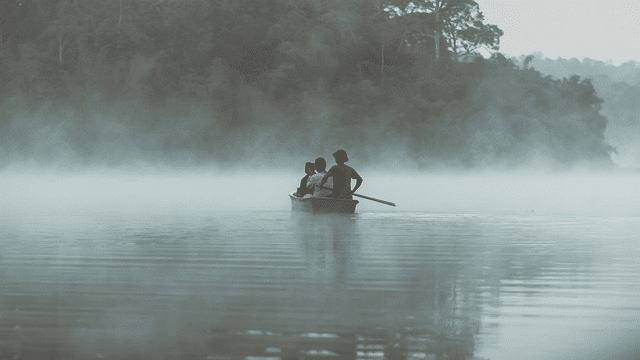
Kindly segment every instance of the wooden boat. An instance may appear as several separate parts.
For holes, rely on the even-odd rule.
[[[313,213],[354,213],[356,206],[359,202],[358,200],[346,199],[320,198],[304,198],[296,196],[294,191],[288,195],[291,200],[292,210]]]

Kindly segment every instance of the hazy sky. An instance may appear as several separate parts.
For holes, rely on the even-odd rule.
[[[477,0],[488,24],[498,25],[505,33],[501,40],[501,53],[511,56],[541,52],[547,57],[553,59],[560,57],[568,59],[575,57],[580,60],[587,57],[597,60],[610,61],[617,65],[630,60],[640,61],[640,0],[611,0],[607,1],[571,0]]]

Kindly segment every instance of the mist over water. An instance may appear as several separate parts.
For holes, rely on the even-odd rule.
[[[154,212],[171,214],[180,213],[214,213],[251,210],[288,210],[289,204],[288,193],[295,190],[303,174],[289,171],[281,173],[257,170],[240,172],[186,171],[144,173],[140,172],[111,172],[67,173],[53,172],[31,173],[5,173],[0,176],[3,212],[9,214],[15,213],[44,212],[58,210],[66,212]],[[359,169],[364,181],[359,193],[397,203],[397,209],[362,199],[357,208],[363,211],[425,211],[437,213],[474,213],[483,212],[506,213],[536,212],[543,214],[583,214],[640,216],[640,196],[636,190],[640,174],[633,172],[549,173],[486,172],[460,173],[399,172],[387,173],[374,170]]]
[[[448,355],[451,359],[568,359],[633,358],[640,350],[637,345],[640,294],[637,233],[640,229],[640,199],[637,173],[526,174],[522,173],[384,173],[358,168],[365,181],[358,193],[397,203],[396,208],[361,199],[355,214],[338,217],[291,213],[287,194],[297,187],[302,173],[221,172],[183,172],[3,173],[0,177],[0,289],[0,355],[28,359],[49,355],[56,359],[105,358],[243,358],[250,355],[300,359],[324,351],[340,358],[360,359],[359,353],[380,352],[391,359]]]
[[[412,5],[394,15],[369,0],[177,1],[28,1],[0,1],[0,26],[0,165],[0,359],[205,359],[210,360],[359,359],[565,359],[638,358],[640,278],[638,235],[640,231],[640,172],[615,168],[636,166],[635,84],[612,86],[604,104],[598,82],[570,74],[546,76],[531,66],[532,57],[519,62],[497,53],[501,29],[483,22],[479,7],[465,8],[470,27],[482,25],[482,44],[476,44],[455,26],[444,30],[438,46],[428,28],[437,22],[428,11],[409,11]],[[344,148],[364,182],[358,193],[396,203],[396,208],[360,198],[356,213],[343,216],[292,213],[288,194],[298,187],[304,163],[322,155],[332,165],[331,153]],[[496,50],[492,57],[462,56],[463,47],[482,45]]]

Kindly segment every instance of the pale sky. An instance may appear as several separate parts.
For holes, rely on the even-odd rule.
[[[476,0],[485,16],[485,23],[496,25],[505,32],[501,40],[500,51],[508,57],[541,52],[548,58],[555,59],[559,57],[569,59],[574,57],[580,60],[586,57],[596,60],[609,61],[616,65],[632,60],[640,62],[640,0],[580,0]]]

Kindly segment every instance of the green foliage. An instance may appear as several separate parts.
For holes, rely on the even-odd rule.
[[[5,163],[15,158],[44,157],[43,147],[64,144],[66,151],[53,153],[80,161],[113,165],[137,160],[197,164],[211,162],[222,164],[251,159],[309,159],[343,146],[354,156],[374,162],[392,152],[424,167],[520,167],[537,160],[559,168],[586,162],[608,163],[611,149],[603,140],[607,121],[600,113],[602,103],[590,81],[575,77],[559,80],[543,76],[532,68],[522,69],[498,53],[488,60],[478,57],[464,57],[484,46],[496,51],[502,31],[485,23],[475,1],[384,2],[365,0],[272,0],[259,2],[249,0],[189,1],[143,0],[104,1],[90,0],[30,1],[19,17],[41,20],[29,26],[13,20],[3,34],[28,34],[3,44],[0,77],[7,86],[0,95]],[[24,130],[31,126],[56,135],[47,141],[39,130],[28,136]],[[441,59],[433,60],[438,45],[445,50]],[[394,4],[400,10],[390,18],[388,8]],[[433,31],[442,36],[440,42],[433,42]]]
[[[577,59],[564,59],[560,58],[553,60],[545,58],[540,53],[530,55],[528,65],[543,73],[561,79],[565,78],[570,79],[573,74],[589,79],[594,89],[603,101],[600,105],[602,108],[601,113],[607,117],[607,124],[606,135],[607,141],[616,147],[615,155],[618,163],[624,166],[638,166],[638,139],[640,135],[640,64],[632,61],[616,66],[612,64],[586,58],[581,61]]]
[[[499,51],[499,40],[503,33],[497,26],[484,24],[484,15],[480,12],[478,3],[473,0],[423,0],[419,1],[397,0],[383,0],[382,7],[391,18],[403,18],[402,22],[405,26],[405,36],[409,36],[408,41],[412,46],[433,43],[437,62],[440,58],[440,47],[446,48],[449,52],[451,58],[457,61],[464,56],[476,53],[481,47],[493,51]],[[427,38],[433,38],[432,42]]]

